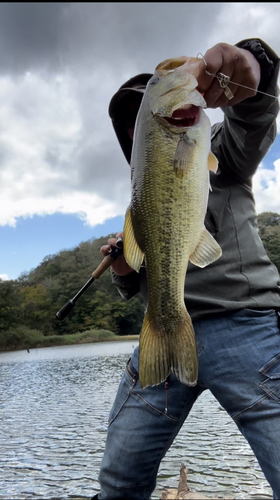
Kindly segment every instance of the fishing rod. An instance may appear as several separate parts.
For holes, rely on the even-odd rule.
[[[123,242],[122,238],[119,238],[116,243],[117,247],[110,246],[112,247],[108,255],[103,259],[99,265],[92,274],[91,278],[87,281],[74,297],[67,302],[56,314],[56,318],[61,321],[67,317],[74,307],[76,302],[92,283],[102,275],[111,265],[123,251]]]

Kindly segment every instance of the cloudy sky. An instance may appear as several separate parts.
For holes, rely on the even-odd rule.
[[[108,105],[113,94],[124,81],[138,73],[147,72],[153,73],[155,66],[164,59],[181,55],[195,56],[219,42],[236,43],[244,38],[261,37],[280,55],[279,19],[280,3],[153,3],[10,3],[0,3],[0,41],[1,53],[0,76],[0,275],[3,279],[15,279],[22,273],[37,267],[44,257],[75,246],[82,241],[116,232],[122,229],[124,213],[129,202],[130,192],[130,172],[114,134],[108,114]],[[268,210],[280,213],[280,139],[279,135],[255,177],[254,190],[258,213]],[[208,113],[212,123],[223,118],[220,109]]]

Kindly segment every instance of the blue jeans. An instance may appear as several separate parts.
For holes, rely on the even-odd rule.
[[[235,422],[250,445],[274,494],[274,499],[280,499],[280,333],[275,310],[257,311],[245,309],[227,315],[196,321],[194,325],[199,358],[199,373],[198,384],[194,387],[189,387],[180,383],[173,374],[169,378],[168,402],[166,411],[166,392],[163,384],[142,389],[138,381],[138,348],[136,348],[121,381],[110,416],[106,445],[99,476],[100,487],[99,500],[123,498],[147,500],[155,489],[157,473],[160,463],[179,431],[197,398],[205,389],[209,389]]]

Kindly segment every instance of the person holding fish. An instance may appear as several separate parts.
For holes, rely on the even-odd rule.
[[[110,416],[106,445],[99,476],[100,493],[93,498],[101,500],[128,499],[149,499],[154,489],[160,462],[173,442],[196,400],[208,388],[232,418],[250,445],[273,492],[273,499],[280,499],[280,283],[278,271],[269,259],[259,237],[251,179],[276,137],[276,120],[279,109],[277,80],[279,69],[279,56],[261,39],[248,39],[235,44],[219,43],[197,58],[183,56],[161,62],[153,74],[142,74],[132,78],[117,91],[110,102],[109,111],[117,137],[131,169],[131,202],[126,214],[124,229],[100,249],[105,256],[122,236],[124,252],[112,265],[112,280],[126,301],[139,292],[143,295],[146,308],[139,344],[127,364]],[[203,108],[221,107],[224,113],[224,122],[211,126]]]

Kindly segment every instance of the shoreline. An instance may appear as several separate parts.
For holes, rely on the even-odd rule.
[[[115,336],[109,336],[105,338],[95,339],[85,339],[85,341],[76,342],[70,343],[65,341],[65,343],[61,342],[56,343],[52,343],[52,345],[47,345],[49,344],[43,345],[41,344],[37,346],[33,346],[28,348],[26,346],[18,347],[14,348],[0,349],[0,353],[12,352],[30,349],[30,350],[44,348],[48,347],[48,348],[52,347],[67,346],[81,345],[85,344],[96,343],[127,341],[139,341],[139,335],[135,335],[119,336]],[[64,337],[62,336],[58,338],[61,340]]]

